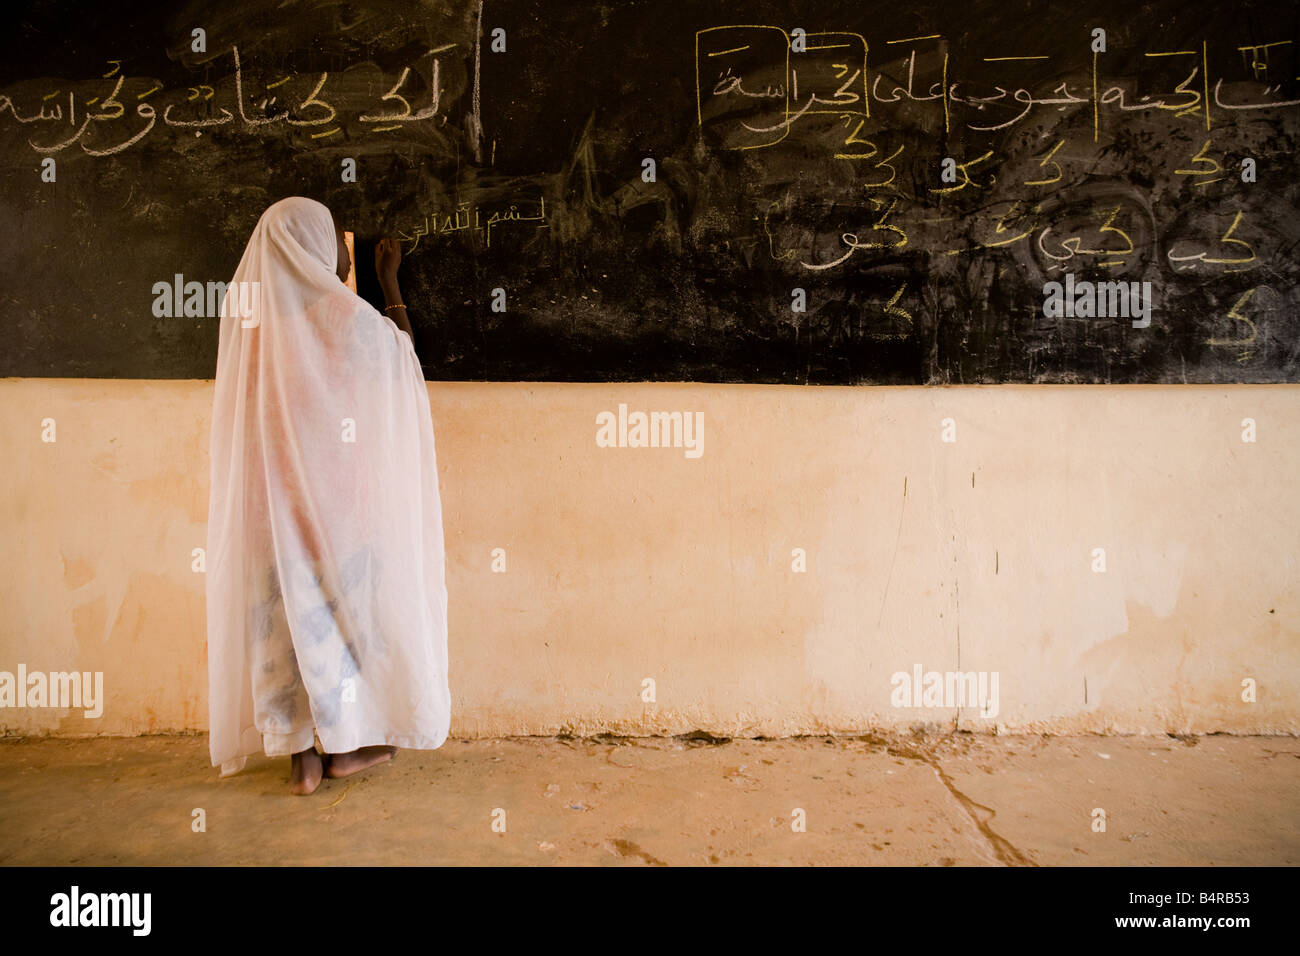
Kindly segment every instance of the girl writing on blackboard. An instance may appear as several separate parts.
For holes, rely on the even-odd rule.
[[[326,206],[294,196],[271,205],[259,218],[227,293],[227,301],[243,288],[250,306],[221,316],[211,438],[211,484],[207,561],[207,603],[211,760],[225,775],[241,769],[250,753],[292,757],[291,790],[311,794],[323,778],[345,776],[391,758],[397,748],[436,749],[446,741],[450,718],[444,544],[434,439],[427,391],[396,281],[400,250],[390,239],[376,247],[376,265],[389,307],[381,314],[345,285],[351,255]]]

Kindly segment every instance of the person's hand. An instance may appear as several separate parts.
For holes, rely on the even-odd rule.
[[[383,238],[378,241],[375,247],[375,265],[377,274],[381,283],[395,283],[397,279],[397,274],[401,259],[401,249],[398,240],[390,238]]]

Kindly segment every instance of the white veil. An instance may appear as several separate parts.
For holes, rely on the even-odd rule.
[[[338,280],[335,226],[327,206],[293,196],[271,205],[259,219],[228,289],[220,330],[211,436],[211,484],[206,560],[211,760],[226,774],[241,770],[248,754],[284,755],[311,748],[315,733],[328,754],[374,745],[433,750],[445,743],[450,718],[443,532],[431,412],[423,374],[409,336]]]

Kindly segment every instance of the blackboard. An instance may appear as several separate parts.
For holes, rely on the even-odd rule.
[[[0,375],[208,379],[215,372],[217,317],[155,315],[156,283],[228,281],[255,220],[268,203],[293,193],[321,199],[360,241],[361,293],[380,304],[367,258],[377,236],[399,235],[405,250],[402,278],[426,378],[447,380],[688,381],[819,384],[1296,382],[1300,361],[1297,140],[1300,129],[1300,7],[1293,3],[1152,2],[907,4],[731,2],[320,2],[62,3],[6,3],[0,41],[0,301],[8,328]],[[1043,287],[1066,280],[1150,290],[1149,322],[1126,315],[1051,314]]]

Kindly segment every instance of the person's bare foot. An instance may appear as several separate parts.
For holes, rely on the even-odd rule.
[[[324,771],[324,765],[320,756],[315,749],[311,748],[292,755],[291,776],[291,791],[296,795],[309,795],[315,791],[321,782]]]
[[[392,759],[397,752],[397,748],[392,746],[368,746],[347,753],[326,755],[325,776],[332,778],[345,777]]]

